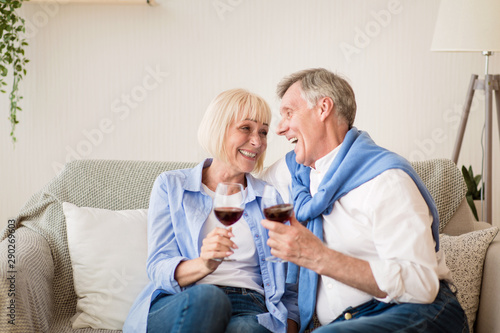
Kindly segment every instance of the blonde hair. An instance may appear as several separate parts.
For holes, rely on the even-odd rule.
[[[214,98],[208,107],[203,117],[198,130],[198,140],[201,146],[213,157],[225,162],[228,162],[228,153],[225,147],[225,142],[229,126],[234,122],[246,119],[250,119],[262,123],[270,124],[272,115],[270,108],[266,101],[262,97],[243,89],[233,89],[222,92]],[[265,156],[264,151],[256,162],[254,172],[260,172],[263,168]]]

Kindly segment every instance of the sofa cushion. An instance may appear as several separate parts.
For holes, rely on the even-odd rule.
[[[71,318],[73,329],[89,327],[102,329],[121,330],[129,310],[133,302],[139,293],[149,281],[146,273],[147,245],[147,209],[114,211],[110,210],[84,207],[80,208],[73,204],[64,202],[63,207],[66,220],[68,243],[73,272],[74,286],[78,298],[76,307],[77,313]]]
[[[490,228],[471,232],[458,236],[451,236],[444,234],[440,234],[440,244],[445,253],[446,263],[452,273],[453,281],[457,289],[457,297],[467,316],[471,333],[474,324],[479,303],[479,298],[481,287],[484,260],[489,245],[496,235],[499,229],[495,226]]]
[[[73,332],[70,319],[75,313],[77,298],[73,285],[73,277],[67,241],[65,220],[61,202],[70,202],[82,207],[93,207],[113,210],[144,209],[148,207],[149,199],[153,183],[160,173],[170,170],[193,167],[198,163],[184,162],[128,161],[106,160],[78,160],[67,163],[62,172],[31,197],[22,209],[16,220],[16,227],[24,226],[43,236],[49,244],[54,262],[54,279],[53,283],[54,301],[54,309],[51,320],[51,332],[68,333]],[[39,319],[28,314],[19,313],[17,318],[20,322],[29,320],[40,326]],[[33,283],[37,284],[40,277],[36,276],[29,276]],[[80,330],[84,332],[92,332],[91,328]],[[1,239],[7,237],[4,231]],[[113,332],[104,330],[100,332]]]
[[[431,160],[411,162],[412,166],[419,175],[431,194],[436,204],[439,215],[440,223],[439,230],[441,233],[452,217],[462,201],[465,195],[467,188],[462,174],[455,164],[450,159],[433,159]]]

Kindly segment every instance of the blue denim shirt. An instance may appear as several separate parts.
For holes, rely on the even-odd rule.
[[[160,293],[176,294],[192,286],[180,287],[174,277],[175,270],[180,261],[199,258],[202,241],[200,237],[202,227],[212,210],[212,199],[203,192],[201,183],[202,169],[210,165],[213,160],[207,159],[194,168],[164,172],[157,178],[153,186],[148,213],[148,248],[147,271],[150,281],[136,299],[130,310],[123,328],[124,333],[131,332],[146,332],[150,303]],[[260,220],[264,218],[259,205],[265,183],[247,174],[247,195],[243,217],[250,229],[255,242],[259,260],[268,313],[258,315],[258,322],[273,332],[286,332],[287,318],[299,322],[299,314],[297,300],[297,284],[285,284],[287,264],[264,261],[265,257],[270,255],[270,249],[266,244],[268,237],[267,230],[261,226]]]

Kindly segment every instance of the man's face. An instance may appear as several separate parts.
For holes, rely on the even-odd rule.
[[[307,102],[302,96],[301,82],[299,81],[290,86],[282,98],[280,109],[281,119],[277,129],[277,134],[285,136],[289,142],[295,145],[296,162],[308,166],[314,166],[315,161],[321,157],[321,148],[323,145],[321,139],[323,137],[322,126],[319,107],[315,106],[309,108]]]

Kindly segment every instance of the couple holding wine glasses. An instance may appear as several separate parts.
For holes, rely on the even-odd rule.
[[[163,172],[153,184],[148,214],[148,249],[147,270],[150,282],[138,296],[131,309],[123,328],[123,332],[294,332],[298,331],[299,313],[297,302],[297,284],[286,284],[287,264],[271,256],[271,248],[267,245],[268,231],[261,224],[261,220],[285,221],[292,215],[292,204],[285,204],[276,190],[250,173],[262,171],[267,143],[267,135],[271,121],[271,111],[264,99],[243,89],[232,89],[220,93],[209,105],[198,130],[198,139],[201,145],[211,156],[192,169]]]
[[[218,184],[216,190],[214,200],[214,213],[217,218],[224,226],[229,227],[238,221],[242,216],[244,209],[244,202],[245,194],[243,186],[238,183],[228,183],[224,182]],[[278,199],[279,195],[273,186],[265,184],[264,191],[261,200],[261,207],[264,214],[265,218],[271,221],[284,223],[288,221],[292,215],[293,211],[293,204],[289,203],[283,203]],[[276,262],[287,262],[274,256],[268,256],[265,260]],[[221,260],[233,260],[228,257]]]
[[[439,216],[431,195],[408,161],[396,154],[376,145],[367,133],[353,126],[356,110],[355,94],[347,81],[327,70],[319,68],[301,71],[286,77],[278,86],[281,119],[276,131],[295,145],[294,150],[268,168],[262,176],[293,199],[296,217],[291,215],[292,205],[282,206],[283,200],[276,191],[266,189],[266,182],[253,176],[263,170],[271,112],[266,102],[258,96],[242,89],[228,90],[218,95],[207,109],[198,132],[198,140],[211,156],[193,168],[162,173],[153,184],[148,214],[148,247],[147,270],[150,281],[134,302],[123,328],[123,332],[299,332],[317,326],[315,332],[468,332],[466,316],[450,287],[451,275],[439,246]],[[273,252],[290,261],[285,263],[266,260]],[[271,222],[289,219],[290,225]]]

